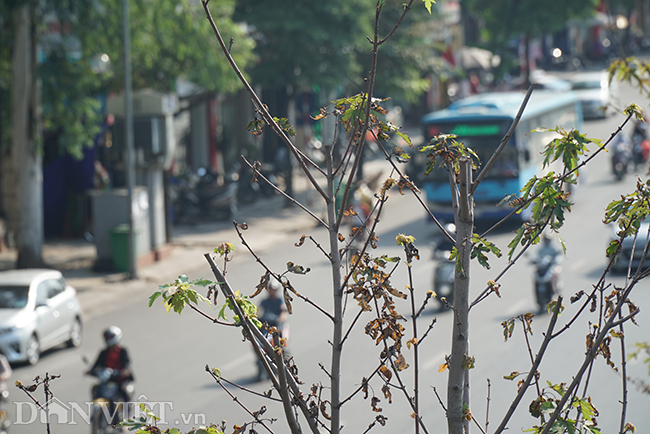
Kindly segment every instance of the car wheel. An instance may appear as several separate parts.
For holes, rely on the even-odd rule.
[[[75,318],[75,319],[71,327],[69,340],[67,342],[67,346],[71,348],[80,346],[82,341],[82,326],[81,322],[79,318]]]
[[[35,365],[39,361],[40,357],[40,344],[36,336],[32,335],[29,340],[27,344],[26,351],[26,360],[29,365]]]

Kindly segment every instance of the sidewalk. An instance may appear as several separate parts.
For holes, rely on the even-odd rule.
[[[43,258],[47,267],[60,270],[71,285],[77,289],[81,305],[87,318],[101,314],[109,305],[118,304],[134,294],[144,292],[153,293],[160,284],[171,282],[181,274],[188,274],[206,265],[202,254],[210,252],[222,242],[229,241],[236,245],[235,255],[246,254],[240,243],[231,221],[203,222],[193,226],[174,226],[174,236],[170,243],[170,254],[160,260],[138,270],[137,279],[129,280],[124,273],[97,272],[92,270],[96,255],[96,250],[94,245],[82,239],[48,241],[43,245]],[[316,226],[316,221],[296,206],[284,207],[285,198],[279,194],[269,198],[260,198],[254,203],[241,206],[234,218],[238,223],[247,223],[249,228],[245,233],[247,242],[260,251],[285,238],[288,233],[307,230]],[[312,193],[307,190],[307,179],[301,176],[294,176],[295,199],[309,208]],[[16,258],[16,251],[0,252],[0,270],[13,268]]]

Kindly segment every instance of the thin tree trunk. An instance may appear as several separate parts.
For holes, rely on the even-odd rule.
[[[38,130],[37,123],[38,94],[35,84],[35,57],[34,32],[29,5],[23,5],[15,11],[14,20],[16,24],[13,60],[12,125],[12,155],[16,177],[17,219],[13,226],[16,230],[16,238],[18,254],[17,269],[43,266],[42,254],[43,232],[42,193],[42,159],[37,147],[36,134]]]
[[[458,204],[459,208],[456,218],[456,246],[461,263],[460,269],[456,268],[454,286],[453,308],[454,314],[454,321],[452,331],[452,345],[449,363],[448,394],[448,428],[449,434],[460,434],[469,432],[469,426],[464,407],[469,411],[469,377],[468,373],[469,311],[469,286],[470,256],[472,247],[473,221],[473,205],[470,193],[471,183],[471,161],[464,157],[460,162],[460,176]]]
[[[334,319],[332,343],[331,376],[331,434],[338,434],[340,429],[340,416],[341,408],[340,391],[341,363],[343,328],[343,292],[341,286],[341,259],[339,254],[338,237],[336,222],[335,179],[333,173],[333,163],[332,158],[331,149],[328,145],[326,149],[327,169],[328,173],[327,178],[327,194],[329,198],[327,204],[327,210],[329,230],[330,252],[331,252],[334,305],[333,309]]]

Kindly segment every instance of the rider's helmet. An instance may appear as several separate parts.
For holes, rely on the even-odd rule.
[[[104,331],[103,336],[107,346],[115,344],[121,340],[122,336],[122,332],[120,328],[116,326],[111,326]]]
[[[268,286],[269,291],[273,290],[276,293],[282,289],[282,285],[279,281],[274,278],[272,278],[269,283]]]
[[[552,240],[551,239],[550,235],[546,233],[542,234],[542,245],[544,246],[548,246],[550,245]]]

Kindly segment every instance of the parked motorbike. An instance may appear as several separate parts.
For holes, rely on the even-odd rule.
[[[618,134],[615,139],[614,143],[612,143],[612,157],[611,159],[612,171],[617,180],[620,181],[624,178],[628,171],[628,166],[632,159],[632,144],[630,139],[626,136],[622,134]]]
[[[128,418],[128,408],[125,407],[124,398],[120,390],[120,386],[117,380],[120,375],[119,371],[109,368],[103,368],[94,376],[100,381],[91,388],[92,401],[92,405],[90,414],[91,434],[102,434],[112,432],[112,426],[123,419]],[[130,383],[125,386],[126,393],[130,396],[134,393],[134,385]]]
[[[237,212],[238,180],[237,172],[221,178],[212,171],[205,168],[199,168],[195,174],[189,172],[183,176],[172,179],[172,199],[175,222],[193,222],[200,219],[213,218],[225,220],[230,218]]]
[[[237,199],[238,185],[237,178],[232,174],[228,174],[221,181],[216,173],[211,170],[204,168],[199,168],[197,171],[199,178],[196,189],[199,202],[199,207],[203,213],[212,216],[223,219],[230,219],[237,211]]]
[[[540,311],[544,311],[553,298],[553,295],[558,293],[561,285],[560,280],[561,267],[558,261],[558,255],[550,254],[543,254],[532,262],[536,267],[534,274],[534,281],[536,301]]]

